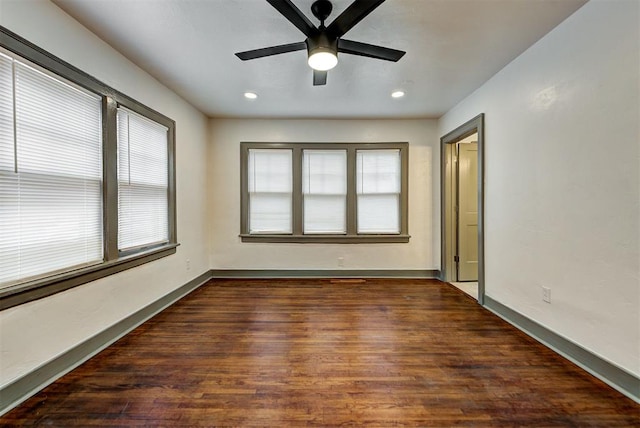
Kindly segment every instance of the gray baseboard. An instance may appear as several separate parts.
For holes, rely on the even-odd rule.
[[[7,385],[0,390],[0,416],[6,413],[50,384],[83,363],[127,334],[146,321],[162,311],[203,284],[211,278],[211,272],[207,271],[184,285],[92,337],[70,349],[63,354],[55,358],[20,378]]]
[[[491,311],[527,334],[609,385],[640,404],[640,378],[609,362],[543,326],[486,295],[485,296],[484,306]]]
[[[374,270],[366,269],[348,270],[344,269],[334,270],[294,270],[272,269],[261,270],[253,269],[212,269],[211,274],[212,278],[319,278],[412,278],[437,279],[440,275],[440,271],[436,270]]]

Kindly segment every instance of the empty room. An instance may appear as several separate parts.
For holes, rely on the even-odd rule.
[[[627,0],[0,0],[0,426],[163,426],[170,427],[425,426],[640,427],[640,1]]]

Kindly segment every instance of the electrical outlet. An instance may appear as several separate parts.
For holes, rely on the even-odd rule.
[[[543,293],[543,301],[548,302],[546,303],[551,303],[551,289],[547,287],[542,287]]]
[[[338,257],[337,261],[338,267],[344,267],[344,257]]]
[[[189,271],[191,266],[190,265],[190,261],[188,258],[186,261],[186,267],[187,271]]]

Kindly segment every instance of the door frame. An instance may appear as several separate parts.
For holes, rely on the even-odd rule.
[[[485,293],[484,267],[484,133],[484,112],[475,117],[440,138],[441,144],[440,149],[441,159],[440,166],[441,174],[440,187],[441,201],[441,281],[451,282],[456,270],[454,261],[455,245],[451,238],[451,231],[454,226],[453,222],[452,201],[453,196],[452,187],[452,177],[454,166],[448,161],[453,147],[457,142],[477,132],[478,136],[478,270],[478,294],[477,299],[479,304],[483,305]]]

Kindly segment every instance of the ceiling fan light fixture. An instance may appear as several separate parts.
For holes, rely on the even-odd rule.
[[[308,64],[312,69],[320,71],[325,71],[329,70],[333,68],[337,65],[338,61],[336,53],[327,48],[319,47],[309,52]]]
[[[405,96],[405,92],[401,90],[397,90],[397,91],[392,92],[391,96],[394,98],[401,98]]]
[[[245,92],[244,95],[245,98],[250,99],[257,99],[258,95],[254,92]]]
[[[311,11],[314,17],[320,22],[319,26],[315,25],[293,4],[292,0],[265,0],[272,6],[285,18],[307,37],[303,42],[297,42],[240,52],[234,54],[240,59],[244,61],[303,50],[306,46],[308,57],[308,64],[313,70],[313,86],[319,86],[326,85],[328,72],[338,64],[338,51],[342,54],[358,55],[371,58],[396,62],[406,53],[403,51],[345,39],[343,37],[346,33],[386,0],[354,0],[326,27],[325,23],[333,9],[331,0],[314,0],[311,6]]]
[[[325,32],[321,32],[309,38],[306,41],[308,52],[308,65],[313,69],[319,71],[326,71],[335,67],[338,62],[337,54],[338,50],[338,43],[337,38],[331,36]]]

